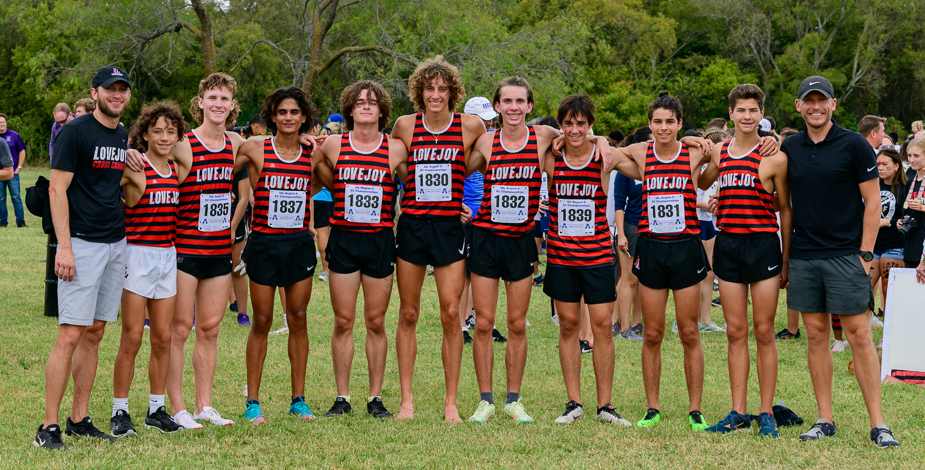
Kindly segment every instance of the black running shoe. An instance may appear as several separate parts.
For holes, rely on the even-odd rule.
[[[717,297],[711,301],[711,305],[715,307],[721,307],[721,300],[719,296]]]
[[[797,329],[796,333],[791,333],[787,327],[783,329],[775,335],[775,339],[796,339],[800,338],[800,331],[801,330]]]
[[[108,442],[113,443],[117,441],[117,438],[106,434],[97,429],[92,422],[91,418],[88,416],[77,423],[73,423],[69,416],[66,422],[65,434],[69,436],[76,436],[98,438]]]
[[[351,412],[352,408],[349,402],[345,399],[341,397],[337,397],[334,403],[328,412],[323,415],[324,418],[329,418],[346,414]]]
[[[814,440],[818,440],[824,437],[828,437],[835,436],[836,432],[836,428],[834,424],[828,422],[824,419],[820,418],[808,431],[799,436],[799,441]]]
[[[146,429],[155,429],[163,433],[174,433],[184,428],[171,419],[171,418],[166,412],[165,407],[161,406],[153,413],[149,413],[146,417],[144,425]]]
[[[471,344],[473,341],[473,339],[469,333],[468,330],[463,330],[463,334],[464,344]]]
[[[499,343],[505,343],[507,342],[507,338],[502,335],[497,329],[493,329],[492,336],[493,341]]]
[[[136,436],[137,434],[135,429],[133,426],[131,418],[128,412],[121,410],[117,410],[116,415],[112,417],[110,423],[111,435],[117,438],[132,436]]]
[[[48,450],[68,450],[61,438],[61,432],[60,428],[56,423],[45,428],[41,424],[38,429],[33,445],[37,447],[41,447]]]
[[[591,353],[593,350],[593,348],[587,340],[580,340],[580,349],[582,353]]]
[[[393,416],[385,407],[381,399],[377,397],[367,403],[367,412],[371,415],[376,418],[392,418]]]
[[[880,448],[897,447],[901,444],[893,436],[891,430],[882,424],[879,424],[871,430],[870,436],[870,440]]]

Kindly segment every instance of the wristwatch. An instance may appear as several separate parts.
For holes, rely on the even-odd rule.
[[[866,262],[870,262],[874,259],[874,255],[873,252],[869,251],[860,251],[859,254],[862,259]]]

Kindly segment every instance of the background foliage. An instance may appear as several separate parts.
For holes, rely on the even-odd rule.
[[[645,124],[644,107],[662,88],[681,98],[685,108],[685,127],[703,127],[710,118],[727,116],[726,94],[736,83],[759,83],[768,95],[766,110],[780,126],[802,126],[792,104],[799,81],[811,74],[824,74],[834,83],[840,103],[835,115],[845,126],[853,126],[863,114],[873,113],[891,117],[890,128],[904,135],[912,121],[922,118],[925,101],[925,5],[907,0],[177,0],[6,0],[0,8],[0,109],[30,145],[28,160],[33,164],[45,162],[52,106],[87,96],[90,76],[101,65],[116,64],[128,70],[133,80],[133,101],[125,120],[130,123],[145,101],[168,98],[185,105],[208,70],[228,71],[240,82],[241,123],[258,110],[263,97],[276,87],[294,85],[309,89],[323,117],[336,111],[340,89],[357,78],[381,80],[396,100],[393,117],[412,111],[405,82],[416,62],[439,53],[461,68],[468,95],[492,95],[497,80],[515,74],[528,78],[536,89],[536,115],[551,114],[566,94],[584,90],[595,98],[600,115],[595,129],[600,135],[616,127],[626,132]],[[214,64],[209,58],[208,50],[215,50]]]

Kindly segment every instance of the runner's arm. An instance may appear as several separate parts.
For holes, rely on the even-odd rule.
[[[249,178],[242,178],[238,183],[238,196],[232,218],[231,225],[231,234],[232,240],[234,240],[238,225],[240,224],[244,217],[249,203],[249,194],[251,190],[250,179]]]
[[[779,209],[781,222],[782,259],[781,284],[782,289],[787,287],[789,280],[789,259],[790,243],[792,232],[792,209],[788,175],[787,156],[779,151],[776,156],[779,160],[776,168],[774,181]]]
[[[132,208],[139,202],[143,195],[146,187],[146,178],[144,173],[142,173],[131,171],[123,172],[123,176],[120,184],[123,188],[125,206]]]

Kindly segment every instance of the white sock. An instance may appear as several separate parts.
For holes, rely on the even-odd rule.
[[[118,410],[122,410],[128,413],[128,397],[124,398],[113,398],[113,402],[112,417],[116,417],[115,416]]]
[[[165,405],[165,395],[159,395],[149,394],[149,414],[153,414],[156,411],[161,407]]]

